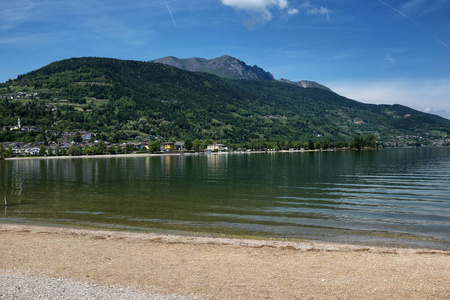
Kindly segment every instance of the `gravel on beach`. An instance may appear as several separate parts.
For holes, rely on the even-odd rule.
[[[146,300],[181,300],[196,299],[177,295],[160,295],[156,294],[148,295],[134,289],[124,288],[112,286],[104,286],[93,283],[84,283],[66,279],[57,279],[40,276],[34,276],[23,274],[0,271],[0,299],[63,299],[72,300],[95,299],[114,299],[119,300],[123,299]]]

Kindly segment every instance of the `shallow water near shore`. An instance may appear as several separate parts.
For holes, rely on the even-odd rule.
[[[158,157],[117,157],[109,158],[20,160],[0,161],[0,196],[7,195],[9,204],[0,215],[0,223],[32,224],[135,231],[217,234],[274,238],[321,240],[348,243],[431,248],[450,250],[450,148],[418,148],[414,149],[386,149],[379,151],[368,151],[243,154],[162,156]]]

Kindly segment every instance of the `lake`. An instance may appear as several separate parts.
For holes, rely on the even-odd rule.
[[[295,152],[289,153],[243,153],[200,155],[72,158],[62,159],[28,159],[0,161],[0,197],[7,196],[9,204],[0,214],[0,223],[61,226],[117,230],[201,234],[212,236],[222,235],[331,241],[357,244],[422,247],[450,250],[450,148],[417,148],[413,149],[385,149],[377,151]]]

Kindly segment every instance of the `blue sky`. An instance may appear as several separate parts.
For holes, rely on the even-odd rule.
[[[171,55],[181,58],[197,57],[212,58],[227,54],[271,72],[275,78],[286,78],[292,80],[313,80],[325,85],[342,95],[366,103],[402,104],[420,110],[450,118],[450,0],[325,0],[321,1],[287,0],[143,0],[15,0],[0,2],[0,83],[59,60],[72,57],[95,56],[146,61]]]

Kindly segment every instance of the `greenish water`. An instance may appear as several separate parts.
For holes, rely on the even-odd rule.
[[[0,196],[7,195],[9,204],[0,215],[0,223],[34,224],[139,231],[243,235],[281,238],[322,240],[353,243],[410,246],[450,249],[450,148],[420,148],[416,149],[388,149],[380,151],[246,154],[166,156],[158,157],[134,157],[15,160],[0,161]]]

